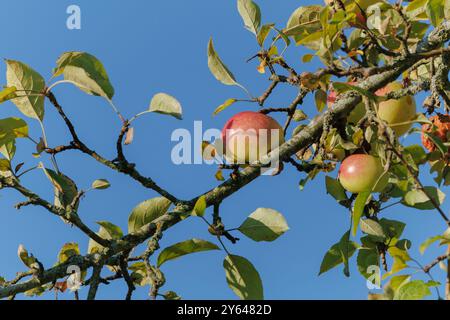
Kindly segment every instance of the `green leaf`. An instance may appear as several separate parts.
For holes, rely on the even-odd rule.
[[[50,169],[45,168],[41,163],[40,166],[43,170],[47,177],[53,185],[55,187],[54,192],[55,196],[54,205],[60,207],[65,208],[71,204],[74,199],[78,194],[78,190],[76,185],[74,181],[65,175],[61,173],[57,173]]]
[[[11,171],[11,164],[9,160],[7,159],[0,159],[0,172],[6,172]]]
[[[308,117],[303,110],[296,110],[294,113],[293,117],[292,115],[292,120],[296,122],[299,122],[307,119]]]
[[[101,62],[97,58],[90,54],[85,52],[66,52],[57,60],[57,66],[53,71],[53,76],[56,77],[63,74],[64,79],[72,82],[83,91],[92,95],[101,96],[110,100],[114,94],[114,89],[111,84],[109,78],[105,69]]]
[[[108,189],[110,187],[110,183],[105,179],[98,179],[93,182],[91,188],[94,189],[101,189],[99,190]]]
[[[307,35],[303,37],[296,42],[297,45],[305,45],[313,43],[318,41],[322,39],[323,34],[322,31],[317,31],[317,32]]]
[[[0,92],[0,103],[10,100],[17,97],[16,90],[17,92],[17,88],[14,86],[10,87],[6,87],[1,91]]]
[[[181,298],[176,292],[172,291],[168,291],[164,293],[163,296],[165,300],[180,300]]]
[[[407,5],[406,12],[410,12],[415,10],[421,8],[425,7],[428,1],[429,0],[413,0]]]
[[[11,161],[13,158],[15,154],[16,149],[15,142],[14,140],[11,141],[3,145],[0,145],[0,152],[7,160]]]
[[[148,276],[146,266],[144,262],[140,261],[133,264],[127,268],[133,272],[129,275],[133,280],[133,284],[140,286],[150,285],[151,284],[151,280]]]
[[[235,255],[228,255],[223,262],[223,266],[225,270],[227,283],[237,296],[244,300],[263,300],[263,287],[261,279],[257,271],[250,261],[243,257]]]
[[[421,300],[427,296],[431,295],[431,291],[425,282],[421,280],[415,280],[407,283],[401,286],[396,293],[393,300]]]
[[[33,257],[33,255],[29,255],[28,251],[25,248],[21,243],[18,248],[18,256],[23,263],[29,268],[33,268],[34,264],[37,262],[36,258]]]
[[[23,138],[28,136],[28,125],[23,119],[10,117],[12,118],[0,119],[0,147],[13,141],[17,138]]]
[[[214,250],[221,250],[218,246],[213,243],[203,240],[194,238],[194,239],[187,240],[173,245],[162,250],[158,257],[157,262],[157,266],[160,267],[164,263],[168,261],[173,260],[185,255],[193,253]]]
[[[389,220],[384,218],[382,218],[379,222],[383,229],[385,235],[391,239],[390,243],[394,245],[396,241],[392,241],[394,240],[398,240],[401,236],[406,225],[402,222],[393,220]]]
[[[123,237],[123,233],[120,227],[117,226],[107,221],[100,221],[96,223],[99,224],[102,228],[106,230],[106,231],[109,235],[110,236],[109,239],[113,239],[115,240],[119,239]]]
[[[157,197],[145,201],[136,206],[129,217],[128,224],[128,232],[131,233],[136,231],[140,229],[140,228],[158,218],[167,212],[171,204],[170,200],[163,197]]]
[[[256,3],[251,0],[238,0],[237,3],[238,10],[244,22],[246,29],[253,33],[257,36],[261,21],[261,12],[259,7]]]
[[[379,238],[385,239],[385,235],[382,227],[377,221],[370,219],[361,219],[360,222],[361,231],[369,235]]]
[[[213,114],[214,115],[216,115],[227,108],[228,107],[235,103],[237,100],[232,98],[227,100],[223,103],[223,104],[216,108]]]
[[[432,210],[436,209],[432,202],[429,200],[428,195],[436,201],[438,205],[442,204],[445,198],[445,194],[440,189],[433,187],[429,186],[424,188],[426,192],[426,195],[423,191],[416,189],[417,190],[412,190],[406,193],[402,202],[407,206],[413,207],[417,209],[424,210]]]
[[[212,38],[210,38],[208,45],[208,66],[211,72],[217,80],[226,85],[238,85],[234,76],[225,65],[215,51]]]
[[[39,94],[42,94],[45,88],[45,81],[42,76],[30,67],[22,62],[11,60],[5,60],[7,67],[7,87],[14,87],[19,91],[23,92],[24,96],[12,99],[12,101],[22,113],[28,117],[42,121],[44,117],[44,96]]]
[[[332,197],[338,201],[343,201],[348,199],[345,190],[340,183],[339,180],[328,176],[326,176],[325,179],[326,185],[326,189],[327,193],[331,195]]]
[[[198,198],[198,199],[191,214],[193,216],[203,217],[207,206],[206,199],[204,195],[203,195]]]
[[[120,227],[117,226],[109,222],[105,221],[100,221],[96,223],[100,225],[99,232],[98,230],[97,235],[106,240],[117,240],[123,237],[123,233]],[[88,254],[92,254],[100,252],[105,248],[92,239],[89,240],[88,249]]]
[[[358,271],[367,279],[373,275],[374,274],[368,271],[371,271],[369,267],[379,267],[379,255],[377,250],[373,248],[361,248],[358,253],[357,260]]]
[[[266,24],[262,26],[258,33],[257,38],[258,43],[262,48],[263,46],[265,41],[270,32],[274,26],[274,24]]]
[[[289,228],[285,219],[282,214],[272,209],[266,208],[259,208],[248,217],[241,225],[238,229],[239,231],[251,239],[255,241],[273,241],[286,232]]]
[[[411,259],[407,251],[407,250],[400,249],[397,247],[391,247],[388,249],[388,253],[392,256],[393,260],[393,264],[392,265],[391,270],[383,275],[383,279],[384,279],[405,269],[409,267],[408,266],[406,262],[410,261]]]
[[[312,54],[306,54],[302,56],[302,61],[303,63],[307,63],[311,61],[314,57],[316,55]]]
[[[328,250],[323,259],[320,268],[319,276],[320,275],[343,263],[346,264],[345,269],[348,269],[348,259],[354,254],[358,246],[355,242],[349,241],[349,231],[347,231],[342,237],[339,242],[335,244]],[[343,272],[348,274],[348,270],[344,270]]]
[[[355,202],[352,215],[352,235],[355,236],[357,231],[360,219],[364,211],[365,206],[368,199],[371,193],[369,192],[363,192],[358,194],[355,200]]]
[[[441,235],[436,235],[438,236],[434,236],[427,239],[420,245],[419,250],[421,254],[425,254],[424,253],[429,246],[438,241],[443,239],[445,238]]]
[[[411,145],[407,147],[404,148],[404,151],[412,156],[413,159],[416,164],[418,165],[426,163],[427,159],[427,155],[423,147],[419,145],[415,144],[416,145]]]
[[[295,10],[289,19],[284,33],[289,36],[293,36],[294,40],[297,42],[309,35],[321,30],[322,28],[319,17],[322,10],[324,6],[316,5],[312,5],[308,6],[303,6]],[[317,50],[319,49],[318,46],[313,46],[310,48]]]
[[[63,246],[58,255],[58,264],[61,264],[67,261],[70,257],[78,255],[80,255],[79,245],[77,243],[71,242],[73,243],[67,243]]]
[[[182,121],[182,108],[180,103],[173,97],[167,94],[163,93],[157,93],[152,99],[150,104],[149,111],[158,113],[163,114],[170,115]]]
[[[277,33],[277,35],[276,40],[280,38],[283,40],[286,46],[286,48],[289,46],[291,42],[289,38],[283,31],[273,27],[273,31],[274,29]],[[272,46],[269,50],[269,55],[274,55],[278,54],[276,46]],[[275,50],[275,52],[272,52],[272,50]]]
[[[426,11],[429,18],[432,24],[436,27],[442,22],[445,17],[444,12],[444,6],[445,0],[429,0],[426,5]]]
[[[322,112],[327,103],[327,93],[323,90],[320,89],[315,91],[315,102],[318,112]]]

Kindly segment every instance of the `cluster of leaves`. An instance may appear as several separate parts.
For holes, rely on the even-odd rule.
[[[359,272],[366,278],[375,280],[372,274],[367,271],[373,266],[386,269],[382,279],[392,276],[386,292],[391,292],[383,298],[407,299],[422,298],[430,294],[429,288],[440,285],[433,281],[426,283],[421,280],[410,281],[411,275],[393,276],[411,266],[407,263],[413,261],[408,252],[411,246],[411,240],[401,238],[405,224],[399,221],[377,218],[383,204],[392,199],[398,199],[398,203],[421,210],[434,210],[444,202],[445,195],[437,186],[420,186],[416,181],[420,166],[430,164],[432,173],[437,172],[436,183],[449,185],[448,144],[431,133],[424,132],[436,146],[436,151],[428,153],[419,145],[402,146],[398,142],[393,131],[367,117],[357,124],[348,123],[328,130],[322,140],[298,152],[297,159],[312,165],[306,177],[299,182],[301,189],[319,173],[333,171],[337,163],[352,153],[364,151],[381,159],[390,182],[376,200],[370,191],[349,197],[337,179],[326,176],[326,191],[343,206],[350,209],[352,225],[339,242],[333,245],[324,257],[320,270],[320,274],[344,263],[344,274],[349,276],[348,259],[358,251],[357,264]],[[318,5],[302,6],[292,14],[285,29],[279,30],[272,24],[261,25],[261,11],[254,1],[238,1],[239,11],[248,30],[254,34],[260,47],[258,72],[265,73],[265,69],[277,64],[284,65],[284,50],[279,53],[277,41],[283,40],[286,47],[294,40],[295,44],[304,46],[314,52],[305,54],[301,62],[308,63],[315,57],[334,72],[320,75],[303,73],[299,84],[305,91],[313,91],[317,110],[320,114],[327,105],[328,89],[332,86],[337,95],[350,91],[355,91],[368,99],[371,105],[388,99],[347,83],[333,81],[332,75],[342,76],[347,68],[352,68],[350,62],[366,68],[375,67],[392,62],[397,57],[415,50],[431,26],[435,27],[450,16],[450,5],[442,0],[414,0],[404,7],[384,1],[327,1],[325,6]],[[219,58],[210,40],[208,53],[210,70],[218,80],[227,85],[239,85],[232,74]],[[432,74],[432,64],[422,64],[403,75],[404,82],[409,84],[413,81],[430,81]],[[449,244],[446,233],[427,239],[421,247],[422,254],[428,245],[439,240],[441,245]],[[221,112],[241,99],[231,98],[217,108],[213,114]],[[308,118],[302,110],[296,110],[292,118],[302,122]],[[421,113],[412,122],[420,124],[430,124],[429,120]],[[359,225],[363,234],[358,245],[349,239],[357,233]],[[265,43],[271,31],[276,33],[267,49]],[[386,254],[392,257],[393,264],[389,270],[386,262]],[[294,136],[307,126],[301,123],[293,132]],[[353,81],[360,76],[356,71],[347,81]],[[421,133],[421,129],[413,128],[409,133]],[[396,149],[400,157],[389,149]]]

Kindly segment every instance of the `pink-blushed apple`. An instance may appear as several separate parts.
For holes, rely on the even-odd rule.
[[[239,164],[246,164],[258,161],[269,152],[284,143],[284,136],[283,129],[276,120],[269,116],[259,112],[245,111],[235,115],[227,121],[222,130],[223,152],[227,160],[232,163]]]
[[[341,164],[338,175],[341,185],[348,191],[353,193],[370,192],[381,192],[385,187],[387,183],[387,174],[385,174],[383,168],[379,159],[371,155],[363,154],[354,154],[344,159],[344,160]]]
[[[378,117],[383,120],[393,129],[397,136],[401,136],[407,132],[412,126],[412,122],[416,116],[416,104],[414,98],[408,95],[402,97],[399,99],[392,99],[380,102],[377,107]],[[399,90],[403,88],[402,84],[398,82],[392,82],[385,87],[376,91],[376,95],[383,96],[390,92]]]

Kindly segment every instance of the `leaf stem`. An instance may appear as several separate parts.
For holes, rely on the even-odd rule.
[[[153,112],[149,110],[147,110],[142,112],[141,112],[132,117],[129,121],[128,119],[128,123],[130,124],[138,118],[144,115]]]
[[[43,136],[43,140],[44,142],[45,148],[48,148],[48,142],[44,125],[43,124],[42,120],[39,119],[39,122]],[[59,175],[59,170],[56,159],[54,154],[51,155],[51,160],[55,170]]]

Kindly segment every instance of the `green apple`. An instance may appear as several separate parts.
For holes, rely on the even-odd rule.
[[[396,100],[392,99],[378,103],[377,112],[379,118],[383,120],[393,129],[397,136],[401,136],[407,132],[412,126],[412,122],[416,116],[416,104],[414,98],[411,96],[405,96]],[[384,96],[390,92],[399,90],[403,88],[402,84],[398,82],[394,82],[389,84],[385,87],[377,91],[376,94],[380,96]]]

